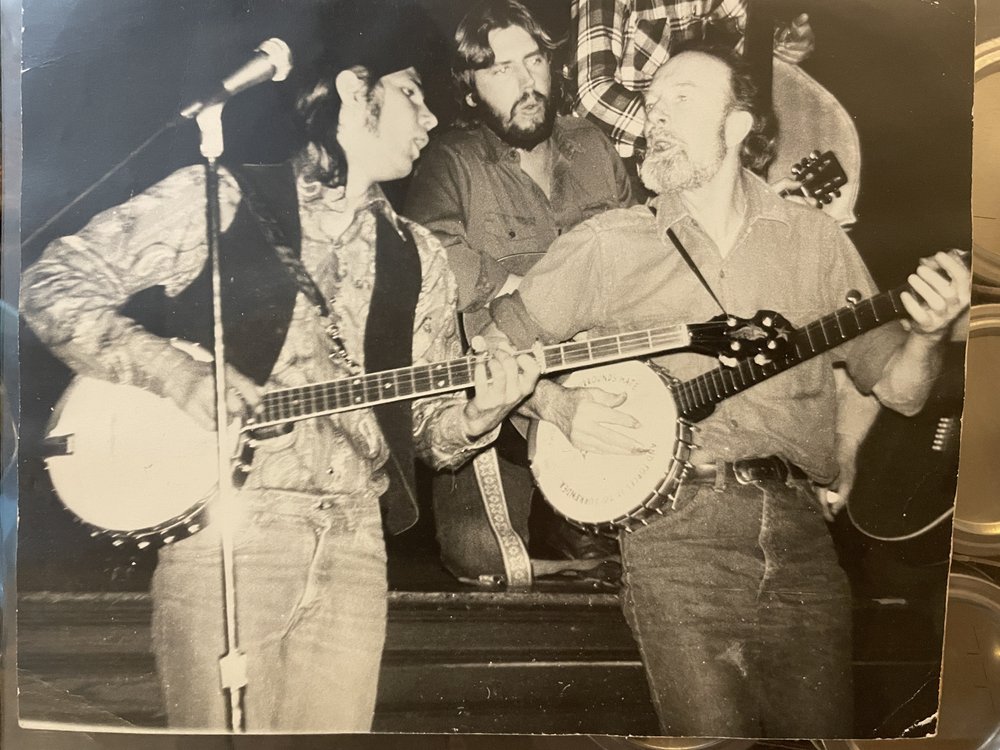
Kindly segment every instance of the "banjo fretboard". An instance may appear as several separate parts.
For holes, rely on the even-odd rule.
[[[788,331],[788,343],[781,353],[761,364],[751,359],[740,360],[732,367],[722,366],[674,386],[681,416],[696,421],[708,416],[716,404],[776,375],[891,321],[907,316],[899,295],[910,288],[904,285],[840,309],[802,327]]]
[[[267,392],[263,397],[261,415],[246,428],[257,429],[370,406],[383,403],[451,392],[472,387],[476,357],[467,356],[453,360],[372,373],[321,383]],[[675,325],[542,347],[543,373],[552,373],[642,356],[661,351],[684,348],[689,345],[698,326]]]

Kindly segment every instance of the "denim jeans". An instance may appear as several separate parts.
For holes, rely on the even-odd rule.
[[[237,531],[235,550],[236,609],[240,649],[247,654],[248,683],[243,704],[247,731],[370,732],[386,625],[386,559],[377,497],[330,498],[284,493],[245,493],[241,501],[247,512]],[[218,660],[225,650],[221,555],[214,525],[161,551],[151,590],[153,601],[153,647],[171,729],[226,729],[229,702],[220,688]]]
[[[787,484],[769,480],[752,484],[693,484],[682,489],[676,508],[647,527],[622,537],[624,613],[639,646],[663,734],[680,736],[813,738],[844,737],[852,733],[851,636],[851,600],[848,580],[838,564],[835,551],[812,488],[804,480],[790,479]]]

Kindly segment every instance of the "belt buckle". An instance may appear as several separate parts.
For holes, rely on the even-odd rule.
[[[775,456],[757,459],[746,459],[733,462],[733,472],[737,482],[744,485],[767,480],[775,480],[781,482],[786,482],[788,475],[788,468],[784,461]]]

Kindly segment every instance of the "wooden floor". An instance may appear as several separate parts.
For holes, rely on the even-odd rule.
[[[604,576],[540,582],[528,593],[473,589],[458,583],[440,567],[431,536],[426,545],[390,546],[390,599],[388,632],[374,726],[379,732],[656,734],[657,728],[636,646],[621,615],[616,588]],[[51,570],[39,564],[19,566],[18,628],[20,707],[22,720],[86,722],[101,726],[163,727],[165,719],[150,648],[148,582],[151,565],[104,564],[83,558],[75,569]],[[857,736],[898,736],[911,725],[935,712],[945,566],[901,559],[898,545],[876,545],[851,537],[838,543],[855,590],[854,625]],[[49,591],[53,583],[62,583],[62,591]]]
[[[375,722],[375,731],[458,732],[656,733],[656,723],[637,652],[614,595],[532,593],[520,594],[475,592],[455,593],[395,592],[390,599],[389,627]],[[19,597],[19,645],[20,708],[22,720],[85,720],[101,725],[162,726],[164,717],[150,649],[148,596],[140,593],[98,594],[54,594],[38,592]]]
[[[392,592],[388,633],[374,728],[379,732],[478,733],[656,734],[656,723],[638,655],[614,594],[467,592]],[[21,720],[85,723],[100,726],[162,726],[165,719],[150,649],[148,595],[138,592],[104,593],[32,593],[19,596],[18,633]],[[862,639],[854,670],[859,691],[857,722],[861,735],[894,736],[935,710],[938,664],[927,656],[926,644],[934,630],[904,600],[871,601],[855,607],[856,637]],[[906,633],[887,644],[885,634]]]

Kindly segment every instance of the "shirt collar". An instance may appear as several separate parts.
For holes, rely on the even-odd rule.
[[[375,184],[370,186],[355,208],[352,224],[364,213],[369,211],[373,214],[380,214],[386,218],[400,236],[405,239],[403,228],[403,220],[396,213],[379,185]],[[311,204],[321,199],[324,208],[328,207],[334,210],[338,210],[337,204],[343,201],[343,188],[331,188],[317,181],[308,181],[300,179],[298,183],[298,192],[300,200],[304,203]]]
[[[391,204],[378,184],[374,184],[368,190],[355,211],[355,217],[366,211],[370,211],[374,214],[380,214],[389,221],[401,238],[405,238],[401,217],[393,209]]]
[[[747,199],[746,226],[752,226],[757,220],[775,221],[788,227],[787,211],[784,200],[774,193],[763,179],[744,168],[740,175]],[[650,205],[655,215],[658,229],[661,234],[690,214],[677,193],[657,195],[651,200]]]
[[[518,154],[516,148],[506,143],[490,128],[485,124],[481,123],[477,128],[486,148],[487,158],[493,162],[498,162],[504,159],[518,159]],[[567,135],[562,116],[557,116],[553,124],[551,139],[556,148],[558,154],[568,158],[572,157],[580,151],[580,147]]]

